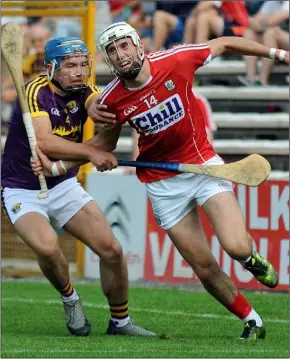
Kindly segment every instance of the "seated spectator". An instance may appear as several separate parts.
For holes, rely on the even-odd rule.
[[[1,130],[1,134],[4,135],[8,132],[8,126],[10,121],[13,105],[17,95],[13,81],[9,71],[4,60],[1,63],[1,124],[2,122]],[[30,32],[29,28],[27,24],[27,18],[23,17],[2,17],[2,25],[9,22],[14,22],[18,23],[22,30],[24,34],[23,53],[22,51],[23,57],[28,55],[31,47],[30,36]]]
[[[35,52],[29,55],[24,58],[23,69],[24,76],[26,81],[27,81],[32,77],[42,74],[46,73],[44,66],[44,50],[45,44],[51,37],[50,30],[46,27],[38,24],[31,26],[30,33],[31,43]]]
[[[196,31],[197,17],[202,13],[208,12],[209,14],[213,12],[213,16],[216,16],[217,11],[214,5],[213,1],[199,1],[199,2],[196,7],[192,10],[190,14],[187,18],[186,20],[184,33],[183,42],[186,43],[197,43],[196,36]]]
[[[199,3],[196,1],[157,1],[156,4],[156,11],[154,14],[152,24],[153,22],[153,36],[152,53],[160,50],[163,48],[169,48],[177,44],[182,43],[184,34],[185,24],[187,17],[195,7]]]
[[[139,12],[134,14],[129,20],[129,24],[136,29],[144,45],[144,50],[146,54],[152,51],[152,28],[153,30],[152,19],[154,14],[156,10],[156,5],[155,1],[141,1]]]
[[[212,1],[212,6],[217,10],[210,12],[208,11],[200,13],[197,18],[196,29],[196,42],[198,43],[205,42],[209,40],[214,37],[227,36],[242,36],[244,33],[249,23],[249,17],[245,5],[244,1],[231,1],[224,0],[220,1]]]
[[[130,22],[130,19],[133,14],[139,11],[140,3],[138,0],[120,0],[118,1],[114,0],[110,0],[110,6],[112,19],[114,23],[117,22],[121,22],[125,21],[126,22]]]
[[[288,28],[289,24],[289,5],[288,1],[266,1],[262,6],[259,11],[251,20],[249,26],[244,35],[244,37],[264,44],[270,47],[288,50],[289,46],[289,32]],[[257,76],[257,57],[253,56],[249,57],[244,57],[246,64],[247,77],[238,76],[238,80],[244,85],[248,86],[257,85],[262,85],[267,86],[274,62],[272,59],[263,59],[263,68],[260,76]]]
[[[266,0],[245,0],[245,3],[247,11],[250,17],[252,17],[256,15],[265,1]]]

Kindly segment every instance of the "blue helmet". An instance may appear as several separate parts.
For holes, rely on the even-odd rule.
[[[64,57],[74,55],[74,54],[78,55],[82,54],[85,55],[89,55],[88,49],[86,45],[82,39],[78,37],[59,37],[48,41],[45,47],[45,66],[49,63],[55,63],[55,69],[59,69],[61,65],[61,61],[62,61]]]

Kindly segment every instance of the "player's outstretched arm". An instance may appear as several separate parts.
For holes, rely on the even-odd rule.
[[[208,44],[210,48],[212,59],[226,52],[230,52],[236,54],[261,57],[275,59],[285,63],[285,64],[289,64],[289,52],[281,49],[270,48],[259,43],[251,40],[239,37],[222,37],[208,41]]]

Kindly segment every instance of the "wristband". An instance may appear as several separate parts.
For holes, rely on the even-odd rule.
[[[57,162],[53,162],[51,170],[53,176],[59,176],[59,172],[57,166]]]
[[[279,56],[279,60],[282,61],[283,61],[286,54],[286,51],[284,50],[280,50]]]
[[[274,59],[275,59],[276,52],[276,48],[271,48],[269,52],[269,58]]]
[[[65,164],[62,160],[59,160],[59,163],[61,167],[65,172],[66,174],[67,172],[67,170]]]

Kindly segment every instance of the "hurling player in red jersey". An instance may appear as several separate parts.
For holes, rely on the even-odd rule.
[[[216,153],[207,139],[203,116],[192,91],[193,75],[198,68],[208,63],[214,58],[228,51],[243,55],[252,55],[277,59],[289,64],[289,52],[268,47],[246,39],[234,37],[221,37],[202,44],[189,44],[178,46],[166,51],[154,53],[145,56],[143,45],[136,31],[126,23],[115,23],[104,30],[100,35],[98,47],[102,52],[109,67],[116,76],[103,92],[101,102],[107,106],[108,111],[116,115],[116,120],[99,133],[98,147],[110,152],[115,149],[123,124],[127,122],[139,132],[139,160],[150,161],[165,161],[201,164],[223,164],[222,160]],[[157,222],[167,233],[182,256],[190,265],[208,292],[230,311],[245,323],[240,339],[256,339],[265,337],[265,330],[262,319],[238,290],[233,282],[219,267],[206,241],[196,206],[200,205],[208,217],[223,248],[232,258],[238,261],[256,277],[258,281],[269,287],[275,287],[279,281],[272,265],[253,250],[253,240],[246,231],[243,215],[233,192],[231,182],[193,174],[181,174],[149,169],[137,169],[137,175],[140,181],[145,183]],[[51,165],[46,162],[46,168]],[[105,165],[101,170],[107,170]]]

